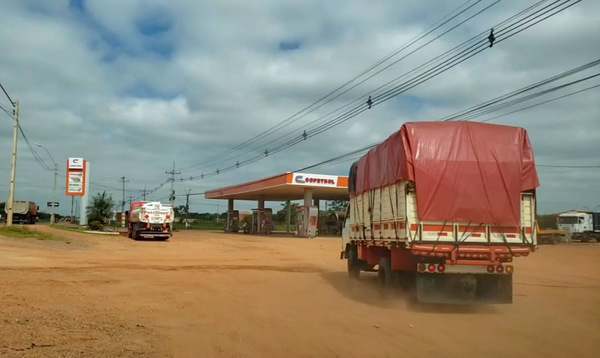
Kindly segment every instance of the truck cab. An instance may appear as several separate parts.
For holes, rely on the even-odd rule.
[[[581,211],[569,211],[558,215],[557,222],[557,226],[559,230],[570,232],[573,239],[579,239],[586,242],[592,238],[594,229],[593,217],[592,213]]]

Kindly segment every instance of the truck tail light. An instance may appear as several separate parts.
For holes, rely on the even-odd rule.
[[[166,219],[170,219],[172,217],[170,215],[166,215]]]
[[[417,266],[417,270],[420,272],[422,272],[426,271],[426,265],[423,263],[419,263]]]
[[[504,271],[504,267],[502,265],[498,265],[496,268],[496,272],[501,273],[505,272]]]
[[[444,272],[445,270],[445,266],[443,264],[439,264],[437,267],[437,270],[440,272]]]
[[[506,272],[509,273],[513,273],[514,269],[512,265],[507,265],[506,268]]]
[[[490,273],[493,273],[495,271],[495,267],[491,265],[487,267],[487,271]]]
[[[428,271],[432,272],[435,271],[436,267],[434,264],[429,264],[428,267]]]

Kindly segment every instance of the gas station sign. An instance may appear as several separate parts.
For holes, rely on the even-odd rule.
[[[85,182],[86,176],[85,163],[86,161],[82,158],[68,158],[67,163],[66,184],[65,195],[70,196],[81,196],[85,195]]]
[[[311,174],[299,173],[293,173],[292,184],[299,185],[318,186],[337,187],[338,176],[328,175]]]

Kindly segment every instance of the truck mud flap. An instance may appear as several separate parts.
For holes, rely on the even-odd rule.
[[[425,303],[460,304],[505,304],[512,303],[512,275],[508,274],[456,274],[418,273],[416,281],[417,287],[417,301]]]

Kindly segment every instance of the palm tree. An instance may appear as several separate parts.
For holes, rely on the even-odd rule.
[[[90,228],[96,230],[102,230],[109,221],[112,216],[112,211],[114,204],[112,197],[106,194],[106,192],[102,192],[101,194],[99,193],[92,197],[91,205],[86,207],[89,225]]]

